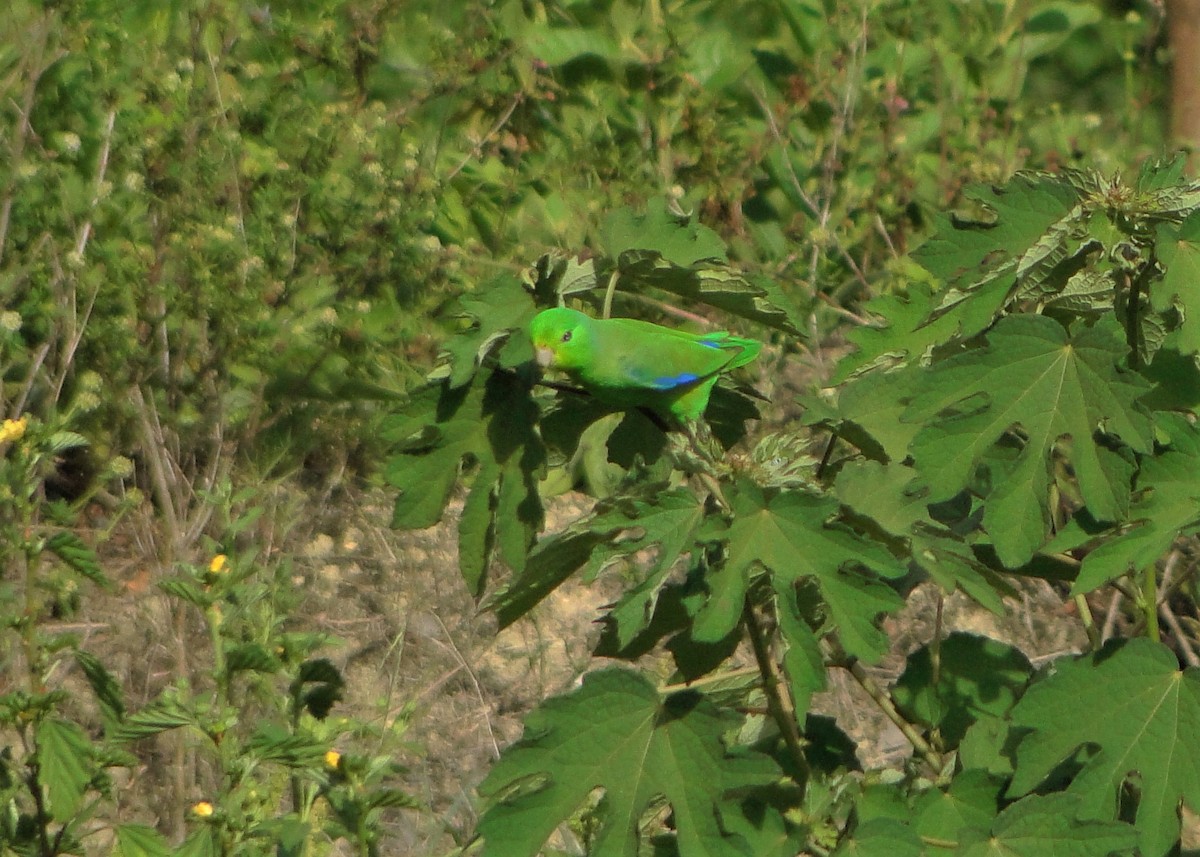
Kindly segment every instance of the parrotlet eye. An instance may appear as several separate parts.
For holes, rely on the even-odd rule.
[[[566,343],[571,341],[572,337],[572,331],[568,330],[563,333],[561,338],[561,342]]]

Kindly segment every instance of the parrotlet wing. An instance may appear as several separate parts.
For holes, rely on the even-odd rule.
[[[672,390],[712,378],[722,371],[743,365],[754,358],[761,346],[757,341],[732,337],[726,332],[694,334],[631,319],[610,319],[595,322],[595,344],[594,363],[589,374],[592,382],[612,389],[633,388],[662,391]]]

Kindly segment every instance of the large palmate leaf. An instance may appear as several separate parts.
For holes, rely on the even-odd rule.
[[[681,268],[689,268],[703,261],[726,261],[726,246],[717,233],[705,226],[686,217],[673,214],[662,204],[650,206],[646,212],[638,213],[629,208],[618,208],[607,216],[601,228],[602,245],[606,254],[616,260],[628,251],[650,251],[671,265]]]
[[[644,813],[661,799],[671,807],[680,853],[690,856],[748,854],[748,845],[739,837],[726,833],[721,823],[721,799],[732,790],[769,785],[780,771],[766,755],[730,753],[721,736],[737,719],[720,711],[693,690],[664,697],[640,675],[615,668],[588,673],[580,690],[547,700],[527,718],[524,738],[504,752],[479,789],[492,802],[478,826],[488,857],[530,857],[538,853],[556,826],[570,819],[587,801],[594,790],[604,790],[597,810],[598,826],[589,853],[601,857],[638,855],[647,844],[641,829]]]
[[[476,595],[483,589],[484,573],[494,545],[498,545],[503,560],[520,570],[543,517],[536,483],[546,460],[543,445],[534,428],[538,411],[527,386],[514,374],[497,371],[477,374],[469,384],[456,388],[447,382],[431,385],[413,394],[404,411],[384,425],[385,435],[401,448],[388,464],[384,475],[400,492],[394,508],[393,526],[411,529],[432,526],[440,519],[464,465],[475,470],[459,523],[459,563],[464,579]]]
[[[967,769],[956,777],[945,791],[935,788],[924,793],[910,809],[899,790],[892,787],[882,795],[892,801],[880,800],[877,786],[873,808],[859,803],[860,818],[865,810],[875,809],[840,845],[835,854],[865,857],[892,857],[896,855],[942,853],[965,857],[1109,857],[1134,854],[1138,839],[1136,829],[1125,823],[1089,818],[1081,813],[1080,801],[1072,794],[1029,795],[999,811],[1001,780],[980,771]]]
[[[1094,655],[1061,663],[1050,677],[1032,686],[1013,710],[1013,724],[1030,730],[1017,749],[1015,773],[1008,794],[1022,795],[1038,787],[1049,774],[1084,748],[1094,748],[1067,790],[1079,797],[1080,818],[1114,819],[1124,787],[1131,784],[1138,795],[1135,825],[1141,836],[1141,853],[1149,857],[1160,857],[1171,848],[1180,835],[1179,804],[1200,810],[1200,686],[1200,669],[1181,671],[1171,650],[1145,639],[1131,639],[1122,646],[1110,646]]]
[[[696,619],[697,639],[716,640],[725,637],[740,619],[752,568],[758,565],[768,570],[776,593],[784,604],[789,603],[793,586],[814,582],[820,595],[820,604],[801,604],[810,613],[821,614],[837,631],[840,641],[848,652],[869,661],[877,660],[887,649],[887,639],[874,625],[877,615],[899,608],[904,601],[878,577],[901,577],[906,569],[884,547],[844,527],[828,523],[839,508],[836,500],[796,491],[766,492],[758,486],[743,480],[730,498],[734,519],[722,536],[727,556],[722,567],[709,575],[711,596]]]
[[[1072,463],[1082,497],[1095,519],[1120,520],[1128,510],[1132,469],[1126,460],[1096,441],[1097,431],[1114,436],[1141,453],[1149,451],[1152,440],[1149,418],[1135,402],[1149,387],[1138,374],[1119,370],[1125,349],[1115,322],[1107,321],[1090,328],[1077,326],[1070,337],[1058,322],[1043,316],[1026,315],[1003,318],[988,336],[987,347],[959,355],[934,366],[923,378],[903,419],[924,424],[911,445],[919,487],[927,488],[930,503],[949,499],[967,486],[981,462],[1002,439],[1022,444],[1020,451],[1008,466],[993,462],[983,522],[1003,563],[1010,568],[1024,564],[1044,541],[1049,527],[1049,492],[1052,455],[1061,454]]]
[[[1177,538],[1200,531],[1200,431],[1181,416],[1170,415],[1163,418],[1160,427],[1170,433],[1171,448],[1160,455],[1143,459],[1137,475],[1138,496],[1131,506],[1128,517],[1129,527],[1119,534],[1104,541],[1085,557],[1073,587],[1075,593],[1088,592],[1129,571],[1146,568],[1166,554]]]

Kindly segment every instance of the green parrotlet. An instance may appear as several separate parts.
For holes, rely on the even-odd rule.
[[[719,375],[755,360],[763,343],[724,332],[690,333],[638,320],[622,318],[595,319],[570,308],[555,308],[540,312],[530,323],[530,333],[539,366],[561,370],[603,402],[621,408],[646,407],[685,426],[699,420],[703,415]]]

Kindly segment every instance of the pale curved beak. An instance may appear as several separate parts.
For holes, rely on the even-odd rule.
[[[545,347],[537,347],[535,350],[535,358],[538,365],[543,369],[551,367],[554,364],[555,358],[554,352],[549,348]]]

